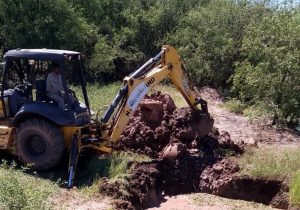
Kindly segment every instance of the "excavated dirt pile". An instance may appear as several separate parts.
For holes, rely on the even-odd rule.
[[[152,163],[138,163],[131,166],[132,172],[125,180],[121,180],[110,183],[108,179],[103,179],[100,188],[100,192],[109,195],[117,200],[114,202],[116,209],[145,209],[143,208],[150,205],[153,203],[157,203],[159,199],[158,196],[161,193],[156,189],[161,183],[160,174],[157,168],[157,164],[154,160]]]
[[[249,182],[249,186],[254,192],[247,198],[247,189],[241,190],[243,183],[248,186],[247,180],[241,181],[237,180],[236,175],[240,168],[223,157],[230,155],[236,155],[244,153],[244,148],[236,144],[230,139],[230,134],[224,131],[220,132],[215,128],[212,129],[213,121],[209,116],[198,113],[191,112],[190,108],[177,108],[169,95],[158,92],[144,98],[138,109],[126,127],[120,141],[114,146],[116,150],[127,151],[133,151],[151,156],[154,160],[149,163],[131,163],[129,167],[131,172],[124,182],[109,182],[105,178],[100,186],[101,193],[105,193],[118,199],[115,204],[117,209],[142,209],[157,204],[162,194],[174,194],[196,192],[206,192],[226,197],[238,198],[248,200],[269,204],[274,196],[279,193],[282,183],[261,184],[254,182]],[[269,188],[273,187],[268,194],[260,191],[264,186]],[[210,130],[210,134],[203,136]],[[240,184],[239,188],[235,188],[237,184]]]
[[[213,122],[212,118],[204,114],[191,112],[190,108],[181,108],[177,109],[173,100],[168,94],[162,94],[158,92],[145,98],[136,112],[126,127],[120,141],[115,145],[115,149],[123,150],[128,150],[149,155],[154,158],[171,155],[172,156],[177,156],[177,153],[183,153],[187,150],[197,149],[200,138],[212,128]]]

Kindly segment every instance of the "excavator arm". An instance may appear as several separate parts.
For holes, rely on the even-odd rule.
[[[119,91],[119,92],[111,104],[101,118],[100,123],[97,118],[95,123],[91,123],[88,130],[85,135],[74,133],[72,140],[72,144],[70,152],[68,187],[72,187],[78,157],[82,148],[89,147],[104,152],[109,153],[111,152],[110,143],[119,140],[122,133],[125,127],[137,108],[144,96],[156,85],[166,78],[170,78],[173,83],[192,109],[199,114],[201,135],[207,135],[213,125],[213,121],[210,116],[207,109],[207,104],[205,100],[201,99],[199,94],[196,98],[191,88],[190,80],[188,78],[184,66],[182,65],[180,57],[176,50],[171,46],[165,44],[159,54],[149,60],[141,67],[130,75],[124,78],[124,85]]]
[[[180,57],[177,51],[171,46],[165,44],[159,54],[147,62],[140,68],[124,79],[124,87],[119,92],[115,99],[101,118],[101,123],[108,124],[102,132],[102,138],[115,142],[119,139],[124,129],[131,117],[146,94],[156,85],[166,78],[170,78],[173,83],[189,105],[194,111],[198,111],[202,110],[202,114],[208,114],[207,105],[206,101],[200,98],[200,96],[195,97],[191,88],[190,80],[188,78],[184,66],[182,65]],[[111,123],[107,122],[111,119]]]

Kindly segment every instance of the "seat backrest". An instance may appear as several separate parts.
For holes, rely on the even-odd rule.
[[[46,92],[46,80],[36,80],[35,83],[37,93],[38,92]]]
[[[35,81],[36,93],[36,100],[38,101],[51,102],[51,100],[48,96],[47,98],[46,91],[46,80],[37,80]]]

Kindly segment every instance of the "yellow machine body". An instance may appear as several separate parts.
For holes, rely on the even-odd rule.
[[[202,114],[206,115],[208,126],[204,134],[208,133],[212,125],[213,121],[210,116],[207,110],[207,104],[196,92],[191,89],[192,85],[189,79],[178,52],[172,46],[164,45],[160,53],[156,57],[151,59],[140,68],[129,76],[125,77],[123,82],[124,86],[103,116],[101,120],[97,119],[80,127],[76,126],[58,126],[63,136],[64,145],[70,152],[69,177],[68,186],[72,186],[78,156],[82,148],[86,147],[95,149],[102,152],[109,153],[112,151],[110,144],[118,140],[130,119],[133,115],[144,96],[156,85],[160,83],[163,79],[169,78],[193,110],[198,111],[203,111]],[[15,153],[15,135],[17,128],[10,126],[11,119],[6,119],[2,121],[0,119],[0,149],[5,149]],[[5,116],[9,110],[5,110],[3,103],[8,104],[3,97],[0,102],[0,116]]]

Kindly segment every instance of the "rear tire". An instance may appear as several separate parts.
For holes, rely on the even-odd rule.
[[[33,118],[24,122],[20,124],[16,131],[15,147],[17,152],[18,158],[21,162],[32,165],[32,167],[38,170],[45,170],[50,168],[56,165],[61,158],[63,153],[64,146],[62,133],[58,127],[52,123],[46,120]]]

